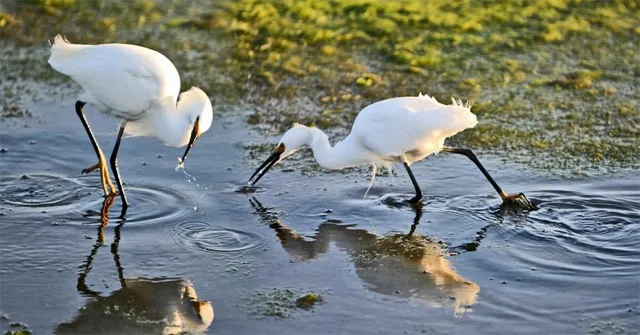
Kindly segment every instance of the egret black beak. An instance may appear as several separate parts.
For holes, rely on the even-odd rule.
[[[285,146],[281,143],[276,147],[274,151],[255,171],[250,178],[248,183],[250,187],[251,186],[255,185],[266,173],[269,169],[279,161],[281,155],[285,150]]]
[[[194,124],[186,150],[179,164],[180,167],[183,167],[186,158],[192,148],[200,133],[199,130],[199,115],[195,120]]]

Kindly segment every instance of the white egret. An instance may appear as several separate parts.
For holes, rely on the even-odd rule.
[[[529,209],[534,207],[522,193],[510,195],[502,190],[482,165],[474,153],[469,149],[444,146],[444,139],[477,124],[476,116],[470,111],[470,105],[453,99],[453,105],[443,105],[434,98],[421,94],[417,97],[398,97],[377,102],[366,107],[357,115],[350,134],[332,147],[326,134],[321,129],[296,124],[284,134],[270,157],[261,165],[256,170],[250,178],[248,186],[252,186],[275,164],[290,155],[303,146],[310,146],[317,162],[322,168],[337,169],[364,164],[373,164],[373,178],[378,165],[390,167],[392,163],[403,163],[415,189],[416,195],[408,201],[412,203],[419,203],[423,196],[420,188],[410,168],[412,163],[423,159],[429,155],[443,151],[465,155],[474,162],[502,198],[503,202],[517,204]]]
[[[104,114],[123,120],[110,159],[111,166],[124,207],[128,206],[117,165],[117,155],[123,133],[135,136],[151,136],[163,141],[167,146],[177,147],[188,146],[178,166],[182,166],[196,139],[210,128],[212,120],[212,106],[207,95],[200,88],[194,87],[180,94],[180,77],[173,63],[159,52],[139,46],[124,44],[108,44],[92,45],[72,44],[60,35],[56,35],[50,49],[51,55],[48,62],[57,71],[70,77],[85,90],[75,105],[76,112],[88,134],[98,158],[98,163],[82,171],[87,173],[100,168],[102,186],[105,196],[113,196],[117,194],[111,181],[104,156],[83,113],[83,107],[87,102],[94,103]]]

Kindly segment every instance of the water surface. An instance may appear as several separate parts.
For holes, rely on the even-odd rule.
[[[603,177],[568,181],[534,173],[491,157],[480,158],[506,191],[523,192],[540,204],[534,212],[502,211],[496,194],[472,163],[462,156],[438,155],[413,166],[425,194],[425,205],[421,213],[398,203],[412,195],[411,183],[401,168],[392,176],[379,176],[366,199],[362,198],[368,182],[367,172],[302,174],[275,169],[264,178],[255,194],[241,194],[233,191],[245,183],[257,162],[248,160],[243,145],[271,141],[248,131],[242,118],[218,118],[194,148],[184,171],[173,171],[182,150],[169,148],[152,139],[125,138],[120,151],[120,167],[132,206],[122,218],[119,200],[104,204],[98,175],[81,175],[79,171],[95,162],[95,155],[72,108],[72,99],[58,102],[35,102],[32,108],[47,111],[36,124],[25,128],[6,123],[0,124],[0,147],[8,149],[0,155],[0,311],[10,319],[0,321],[3,332],[11,322],[24,322],[36,333],[81,333],[89,329],[124,329],[130,332],[155,332],[167,328],[151,310],[169,315],[188,307],[191,300],[175,294],[181,289],[197,292],[197,299],[211,301],[216,318],[205,333],[216,334],[258,333],[263,334],[299,333],[300,328],[311,334],[342,333],[376,334],[477,332],[484,333],[635,333],[640,325],[640,174],[634,171]],[[298,294],[319,293],[324,300],[309,311],[293,308],[279,317],[266,316],[263,307],[283,297],[264,293],[288,291]],[[114,121],[89,112],[89,118],[105,152],[113,145],[118,125]],[[113,306],[127,307],[133,317],[124,322]],[[192,319],[191,311],[184,311],[184,320]]]

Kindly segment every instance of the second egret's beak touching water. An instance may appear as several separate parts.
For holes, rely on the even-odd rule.
[[[198,138],[200,134],[199,127],[199,123],[200,117],[198,116],[195,121],[194,124],[190,137],[189,141],[186,148],[185,152],[183,156],[180,160],[179,164],[176,168],[176,169],[180,168],[184,168],[184,163],[195,142]]]
[[[275,148],[273,153],[258,167],[249,179],[248,186],[253,186],[265,175],[268,170],[280,160],[282,155],[285,150],[285,145],[281,143]]]

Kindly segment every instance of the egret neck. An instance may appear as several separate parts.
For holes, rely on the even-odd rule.
[[[336,143],[332,148],[327,135],[320,129],[313,127],[308,128],[310,135],[308,144],[311,148],[315,159],[320,166],[327,169],[339,169],[379,161],[379,158],[368,150],[363,150],[364,148],[350,135],[341,141]]]
[[[175,98],[168,98],[155,106],[151,106],[156,117],[150,119],[152,130],[156,137],[162,141],[167,145],[173,147],[181,147],[188,144],[195,121],[202,108],[194,104],[183,103],[183,101],[179,101],[176,106]]]

